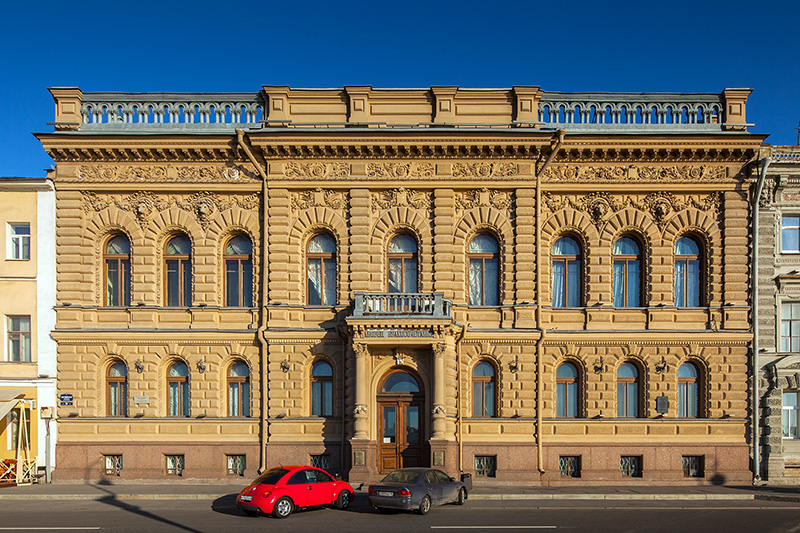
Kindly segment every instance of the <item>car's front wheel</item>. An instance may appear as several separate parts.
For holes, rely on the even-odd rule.
[[[422,499],[419,506],[418,511],[420,515],[426,515],[430,511],[431,507],[431,500],[430,496],[426,495]]]
[[[292,513],[293,509],[293,504],[291,500],[287,497],[282,497],[275,503],[272,514],[276,518],[282,519],[288,517]]]
[[[347,490],[342,490],[339,494],[336,500],[335,504],[337,508],[342,510],[347,509],[352,501],[352,494]]]
[[[456,503],[458,505],[463,505],[465,502],[467,498],[467,493],[465,488],[461,488],[458,493]]]

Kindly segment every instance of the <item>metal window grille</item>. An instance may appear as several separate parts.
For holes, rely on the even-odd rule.
[[[330,456],[326,454],[321,455],[311,455],[311,466],[318,468],[320,468],[324,470],[329,471],[330,467]]]
[[[559,456],[559,466],[561,476],[574,477],[580,477],[580,456]]]
[[[183,471],[185,463],[184,459],[184,455],[166,455],[166,471],[167,475],[171,475],[182,476]]]
[[[622,456],[620,459],[620,468],[623,476],[636,477],[642,477],[642,460],[641,456]]]
[[[682,467],[685,477],[704,477],[704,456],[682,456]]]
[[[227,455],[227,473],[230,475],[234,475],[243,476],[246,468],[246,455]]]
[[[104,474],[109,475],[119,476],[122,468],[122,455],[105,455],[104,458]]]
[[[475,464],[476,476],[492,477],[496,477],[496,456],[475,456]]]

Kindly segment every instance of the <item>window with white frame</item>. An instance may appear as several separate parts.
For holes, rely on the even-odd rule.
[[[9,239],[8,258],[16,260],[30,260],[30,238],[31,236],[29,223],[11,223],[9,226]]]
[[[796,215],[789,216],[782,216],[781,223],[781,251],[784,253],[800,253],[800,216]]]
[[[104,474],[107,475],[120,476],[121,471],[122,467],[122,455],[104,455]]]
[[[800,351],[800,302],[782,302],[781,307],[780,338],[781,352],[796,352]]]
[[[782,421],[783,431],[783,438],[790,438],[795,439],[800,438],[800,434],[798,431],[798,411],[800,411],[800,400],[799,402],[800,392],[796,391],[785,391],[783,394]]]
[[[30,316],[7,316],[7,323],[8,351],[8,360],[12,362],[31,362],[31,320]]]
[[[165,455],[166,465],[166,475],[182,476],[184,468],[185,461],[184,460],[184,455]]]

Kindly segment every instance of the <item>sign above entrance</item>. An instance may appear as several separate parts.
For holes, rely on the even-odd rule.
[[[364,337],[373,338],[411,337],[420,338],[431,338],[434,336],[432,331],[429,329],[412,329],[390,328],[384,329],[369,329],[364,332]]]

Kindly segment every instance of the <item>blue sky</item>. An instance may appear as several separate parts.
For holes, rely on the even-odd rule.
[[[432,85],[458,85],[464,87],[509,87],[513,85],[539,85],[546,91],[719,92],[726,87],[752,87],[746,115],[754,133],[768,133],[771,144],[796,144],[800,112],[800,0],[748,2],[742,1],[542,1],[339,1],[182,2],[142,0],[138,2],[44,1],[5,2],[0,11],[0,176],[42,176],[52,162],[31,133],[53,131],[54,105],[47,86],[78,86],[86,92],[257,92],[263,84],[302,87],[333,87],[360,84],[382,87],[426,87]]]

